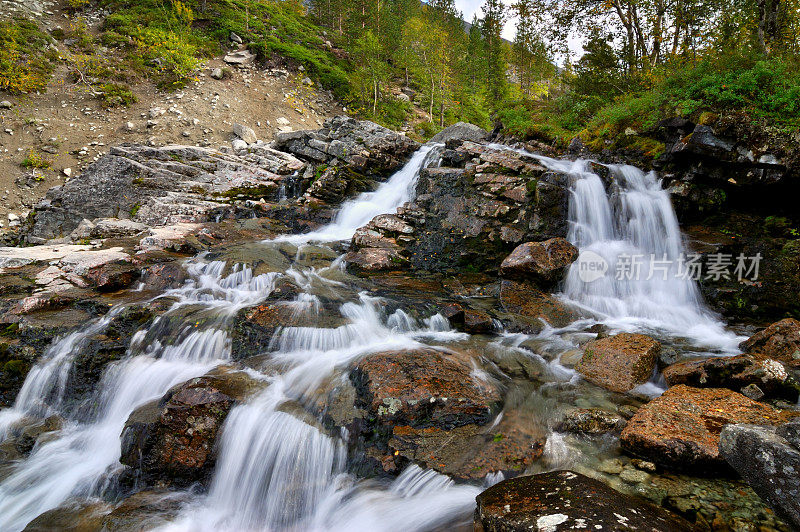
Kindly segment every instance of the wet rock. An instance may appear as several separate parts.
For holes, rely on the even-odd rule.
[[[797,400],[800,386],[781,363],[773,359],[750,355],[742,355],[733,357],[722,357],[677,363],[666,368],[663,372],[664,379],[671,386],[681,384],[696,387],[727,388],[741,393],[756,400],[766,397],[787,399],[793,401]]]
[[[150,485],[157,482],[179,485],[187,485],[193,482],[206,480],[211,472],[216,458],[215,445],[218,432],[232,407],[243,398],[240,394],[251,388],[237,383],[231,387],[229,379],[225,375],[200,377],[176,386],[157,402],[148,403],[134,411],[127,421],[121,435],[121,455],[120,462],[133,468],[145,484]],[[251,381],[245,374],[239,373],[240,380]]]
[[[584,347],[584,354],[576,369],[587,381],[615,392],[626,392],[648,381],[652,375],[661,347],[660,343],[645,335],[626,333],[622,333],[617,335],[590,342]]]
[[[347,322],[341,315],[335,302],[323,301],[319,309],[312,302],[307,305],[286,301],[279,301],[264,304],[240,311],[233,324],[231,335],[233,360],[239,360],[269,352],[277,348],[273,339],[280,330],[290,337],[295,331],[302,335],[300,328],[323,328],[332,329],[344,326]],[[289,299],[298,289],[292,284],[286,283],[277,287],[281,290],[277,297]]]
[[[719,438],[723,427],[729,424],[744,423],[775,425],[786,421],[795,414],[785,411],[780,411],[729,390],[708,388],[700,389],[679,385],[668,389],[662,396],[641,407],[629,421],[620,438],[624,450],[666,467],[699,470],[713,470],[724,466],[725,461],[719,454]]]
[[[416,229],[416,239],[403,245],[416,270],[445,271],[471,269],[488,272],[497,271],[503,259],[516,247],[526,241],[532,242],[566,236],[568,195],[566,184],[561,177],[550,173],[534,159],[511,151],[493,149],[471,142],[466,142],[455,150],[448,150],[445,154],[448,163],[465,167],[452,168],[444,167],[422,169],[416,188],[415,217],[403,218]]]
[[[499,302],[502,309],[509,314],[509,330],[518,332],[537,333],[543,328],[542,320],[555,327],[563,327],[575,320],[578,315],[554,297],[541,291],[529,283],[509,280],[503,280],[501,284]]]
[[[81,532],[103,530],[103,518],[109,511],[109,505],[104,503],[87,504],[81,501],[72,500],[63,505],[43,513],[26,525],[25,532],[52,532],[56,531]]]
[[[740,348],[748,353],[760,355],[778,360],[794,367],[800,367],[800,321],[788,317],[771,325],[740,344]]]
[[[557,427],[558,431],[592,435],[610,433],[620,433],[626,424],[625,419],[621,416],[605,410],[597,409],[576,409],[570,411],[565,414],[563,419]]]
[[[488,140],[491,133],[473,124],[464,122],[459,122],[446,128],[439,132],[429,140],[433,143],[446,143],[454,141],[465,141],[480,142]]]
[[[307,161],[332,165],[347,165],[352,171],[369,176],[378,176],[387,177],[402,166],[406,160],[419,146],[415,141],[369,121],[358,121],[345,116],[337,116],[326,121],[321,130],[278,133],[271,147],[275,149],[287,152]]]
[[[557,238],[539,242],[528,242],[520,245],[507,257],[503,261],[500,266],[500,275],[506,278],[526,280],[531,280],[543,286],[547,286],[560,281],[568,267],[577,259],[578,251],[573,245],[563,238]]]
[[[797,433],[800,424],[795,422],[778,427],[741,424],[727,425],[721,432],[719,447],[720,454],[777,513],[788,522],[800,528],[800,477],[797,472],[800,471],[800,450],[796,445],[800,442],[790,436]]]
[[[493,319],[488,313],[478,310],[468,309],[464,311],[464,316],[463,331],[472,334],[487,334],[493,331]]]
[[[321,173],[306,191],[306,198],[311,198],[323,201],[331,205],[336,205],[340,203],[346,198],[371,189],[375,188],[375,181],[345,166],[330,166],[323,169]]]
[[[347,263],[348,267],[351,271],[361,272],[397,271],[407,267],[408,261],[397,250],[386,248],[362,248],[360,250],[346,254],[344,259]]]
[[[142,276],[143,290],[147,290],[162,291],[177,288],[183,285],[189,277],[187,270],[176,261],[172,261],[151,266],[144,271]]]
[[[472,368],[458,360],[452,355],[430,349],[381,353],[369,356],[357,364],[350,376],[357,390],[359,401],[375,419],[376,423],[389,428],[401,425],[408,425],[415,428],[433,427],[446,430],[465,425],[482,425],[487,423],[500,402],[499,392],[490,384],[476,380],[471,374]]]
[[[475,529],[487,532],[513,531],[604,530],[641,530],[671,532],[694,530],[690,524],[649,502],[617,492],[598,481],[570,471],[556,471],[537,475],[520,477],[501,482],[484,491],[476,498]]]
[[[112,511],[101,520],[101,530],[130,531],[151,530],[167,526],[171,520],[178,516],[183,507],[190,501],[186,493],[153,490],[155,491],[141,491],[125,499]]]
[[[409,460],[425,468],[430,468],[454,478],[465,480],[481,480],[490,474],[501,473],[507,478],[519,475],[531,466],[542,456],[546,437],[541,429],[522,417],[509,414],[495,427],[466,425],[447,430],[434,427],[418,428],[407,426],[397,426],[393,428],[388,444],[389,453],[395,463],[401,459]]]

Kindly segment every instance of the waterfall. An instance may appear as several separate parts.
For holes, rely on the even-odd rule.
[[[373,192],[364,193],[342,205],[333,222],[317,231],[300,235],[282,236],[273,241],[278,242],[291,242],[298,243],[314,241],[327,242],[349,240],[358,228],[362,227],[378,215],[396,212],[397,208],[414,198],[416,184],[421,170],[437,161],[443,145],[439,144],[426,144],[419,149],[403,167]]]
[[[646,172],[630,165],[607,165],[612,181],[608,187],[585,160],[558,160],[516,149],[516,152],[535,158],[549,169],[568,177],[570,190],[568,239],[580,250],[579,259],[570,268],[562,290],[565,299],[615,329],[629,331],[641,331],[685,338],[705,349],[726,353],[736,353],[742,338],[727,331],[719,318],[705,306],[695,279],[681,273],[688,253],[668,192],[655,172]],[[589,266],[594,267],[597,275],[586,275]],[[511,149],[501,145],[490,145],[496,149]]]
[[[277,373],[264,377],[269,385],[256,396],[232,409],[217,436],[218,456],[208,493],[188,493],[189,502],[166,530],[268,530],[272,531],[329,530],[421,531],[446,528],[471,515],[480,486],[459,485],[443,475],[411,465],[392,481],[359,479],[349,469],[344,435],[327,430],[302,408],[318,401],[327,383],[347,380],[348,368],[360,358],[377,352],[412,349],[468,340],[469,335],[451,330],[448,320],[438,314],[424,318],[394,307],[379,297],[352,289],[340,269],[341,257],[325,268],[305,267],[296,259],[286,272],[255,275],[249,266],[208,260],[202,254],[186,264],[189,280],[157,297],[173,302],[166,312],[135,334],[124,358],[106,366],[88,411],[67,416],[62,404],[71,363],[90,337],[102,331],[124,307],[114,308],[109,314],[54,342],[28,376],[13,408],[0,411],[0,440],[26,418],[57,414],[69,418],[63,430],[36,444],[28,457],[11,466],[11,472],[0,484],[0,530],[19,531],[39,515],[72,499],[86,501],[109,494],[108,487],[120,470],[120,435],[129,416],[139,406],[162,397],[169,389],[230,360],[232,320],[240,310],[264,302],[282,276],[291,280],[302,290],[294,299],[274,303],[288,306],[291,314],[313,319],[337,311],[337,327],[291,326],[277,328],[264,350]],[[585,254],[591,252],[611,266],[624,253],[675,260],[686,250],[668,195],[655,175],[624,166],[610,166],[614,179],[609,190],[585,161],[560,161],[539,157],[544,165],[569,177],[571,194],[569,239]],[[736,341],[705,307],[694,281],[677,279],[616,280],[612,269],[594,281],[586,281],[576,263],[570,270],[561,296],[617,329],[662,330],[724,348]],[[437,163],[441,145],[424,145],[386,183],[343,204],[332,223],[316,231],[260,243],[301,256],[310,242],[327,243],[346,240],[378,214],[392,213],[412,198],[421,169]],[[547,456],[556,463],[566,448],[553,438]],[[492,377],[475,365],[472,378],[483,381]],[[488,484],[502,478],[493,474]]]

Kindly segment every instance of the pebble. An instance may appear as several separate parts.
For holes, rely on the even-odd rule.
[[[631,468],[625,468],[619,475],[620,479],[630,484],[636,484],[644,482],[648,480],[651,476],[646,472],[642,471]]]
[[[10,101],[6,100],[2,100],[4,101],[0,101],[0,109],[10,109],[14,106],[13,105]]]
[[[64,168],[62,171],[63,174],[67,177],[71,177],[72,173],[72,169],[70,168]]]

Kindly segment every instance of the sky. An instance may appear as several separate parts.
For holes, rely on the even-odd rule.
[[[456,7],[463,13],[464,20],[471,22],[473,15],[477,13],[478,17],[482,17],[482,13],[480,7],[484,2],[484,0],[455,0]],[[516,18],[509,18],[506,23],[504,28],[503,37],[508,40],[513,42],[515,34]],[[571,36],[569,40],[569,47],[573,57],[582,55],[582,47],[581,40],[575,36]],[[507,7],[512,4],[512,0],[502,0]]]

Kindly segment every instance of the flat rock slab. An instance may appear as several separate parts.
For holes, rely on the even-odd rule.
[[[472,376],[472,368],[454,359],[452,355],[431,349],[381,353],[369,356],[360,362],[351,373],[351,379],[355,385],[361,402],[380,424],[393,426],[402,425],[447,429],[470,424],[482,425],[487,423],[501,398],[499,392],[490,384],[476,381]]]
[[[0,272],[2,272],[7,268],[16,268],[38,262],[49,262],[60,259],[70,254],[92,250],[94,246],[86,245],[45,245],[26,247],[0,247]]]
[[[627,530],[661,532],[673,532],[695,530],[690,524],[649,502],[620,493],[598,481],[570,471],[557,471],[538,475],[518,477],[498,483],[476,497],[475,530],[486,532],[508,532],[525,531],[554,532],[564,530],[593,531],[604,530]]]
[[[797,400],[800,387],[781,362],[757,355],[746,354],[732,357],[716,357],[708,359],[682,362],[671,365],[662,371],[664,378],[670,386],[684,384],[695,387],[721,387],[745,393],[747,387],[756,386],[762,396],[784,398],[793,401]]]
[[[787,411],[780,411],[772,407],[752,400],[731,390],[708,388],[700,389],[679,385],[668,389],[662,396],[641,407],[629,421],[621,435],[622,448],[629,452],[670,468],[681,469],[698,469],[715,470],[725,465],[725,461],[719,454],[720,433],[725,425],[740,423],[775,425],[785,422],[798,414]]]
[[[628,333],[622,333],[617,335],[590,342],[586,345],[583,356],[576,369],[587,381],[615,392],[624,393],[648,381],[652,375],[661,347],[660,343],[645,335]]]

